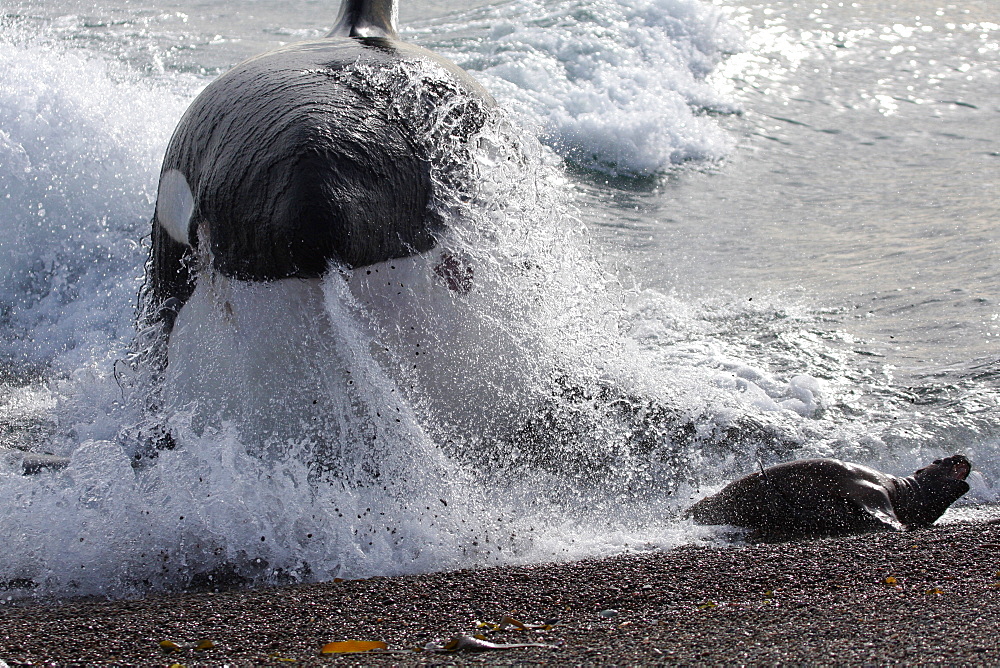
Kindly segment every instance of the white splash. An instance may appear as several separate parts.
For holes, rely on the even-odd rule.
[[[477,74],[491,91],[525,124],[539,126],[543,141],[573,163],[584,168],[619,175],[656,175],[687,161],[720,160],[734,148],[734,141],[709,112],[736,113],[740,107],[709,76],[727,55],[742,49],[740,32],[729,24],[719,8],[694,0],[645,0],[541,3],[536,0],[521,0],[482,10],[475,10],[462,17],[461,33],[475,32],[477,37],[461,42],[462,50],[448,53],[460,64]],[[426,29],[428,40],[442,27]]]

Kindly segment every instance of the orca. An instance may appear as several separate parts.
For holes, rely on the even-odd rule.
[[[422,116],[447,108],[453,132],[470,135],[480,129],[495,101],[483,87],[450,60],[398,38],[396,0],[344,0],[335,28],[323,39],[294,43],[245,60],[212,82],[199,94],[182,117],[168,145],[162,165],[152,227],[151,250],[146,272],[144,325],[159,323],[168,335],[176,314],[193,292],[202,273],[215,272],[238,280],[263,282],[289,278],[319,278],[335,266],[350,270],[423,253],[433,249],[446,224],[433,206],[432,153]],[[399,109],[396,98],[407,86],[420,86],[421,106]]]
[[[217,308],[231,309],[234,302],[218,294],[258,294],[291,301],[271,305],[286,313],[308,302],[300,321],[323,299],[319,283],[335,271],[358,297],[384,310],[391,330],[408,307],[399,285],[431,277],[418,298],[453,309],[452,297],[468,294],[474,272],[442,246],[449,213],[441,201],[475,186],[469,171],[471,142],[495,115],[496,101],[470,75],[448,59],[400,39],[397,29],[397,0],[343,0],[334,29],[324,38],[290,44],[244,60],[210,83],[184,112],[167,146],[161,168],[133,352],[127,361],[146,419],[119,435],[130,450],[138,444],[133,463],[175,446],[172,429],[166,426],[165,411],[175,412],[195,397],[208,412],[213,401],[231,413],[240,413],[225,370],[216,373],[221,358],[198,338]],[[253,360],[263,366],[250,374],[257,378],[271,378],[275,361],[292,370],[298,344],[290,344],[280,360]],[[405,346],[428,350],[420,324],[407,324]],[[475,397],[482,389],[437,382],[444,394]],[[455,347],[445,343],[433,369],[454,365]],[[235,315],[241,323],[254,311]],[[413,278],[412,261],[421,266]]]
[[[333,376],[303,380],[317,371],[285,327],[260,327],[270,316],[249,297],[265,295],[269,308],[298,323],[322,321],[318,308],[325,296],[320,281],[338,270],[351,298],[368,309],[375,339],[399,352],[409,365],[393,379],[403,390],[420,385],[421,404],[440,424],[457,425],[463,435],[499,442],[512,438],[531,443],[537,455],[521,459],[558,467],[560,459],[552,450],[553,393],[562,392],[535,346],[493,325],[494,313],[462,308],[461,299],[489,291],[501,277],[479,270],[471,260],[453,255],[444,241],[448,220],[437,199],[440,189],[473,188],[467,167],[476,135],[497,117],[495,100],[471,76],[449,60],[398,38],[396,0],[344,0],[335,27],[325,38],[290,44],[248,59],[210,83],[186,110],[168,144],[161,168],[135,346],[130,361],[149,420],[121,435],[130,448],[138,441],[140,458],[173,447],[173,436],[163,414],[183,408],[190,397],[202,398],[202,412],[231,415],[274,413],[269,423],[295,426],[298,405],[272,382],[279,370],[305,385],[347,381]],[[621,416],[643,443],[692,439],[695,429],[671,409],[634,409]],[[207,333],[218,316],[226,323],[214,340],[238,338],[238,344],[259,353],[246,363],[253,382],[234,388],[234,363]],[[572,419],[560,429],[568,457],[585,429]],[[649,402],[620,393],[599,393],[612,404],[646,406]],[[747,423],[733,441],[757,436],[772,442],[767,429]],[[583,388],[562,393],[565,401],[590,401]],[[402,366],[380,357],[386,369]]]

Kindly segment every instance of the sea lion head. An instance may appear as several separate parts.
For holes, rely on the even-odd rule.
[[[931,464],[920,469],[915,472],[914,476],[919,478],[920,476],[948,478],[961,481],[964,481],[970,472],[972,467],[971,463],[964,455],[954,455],[946,458],[934,460]],[[967,492],[968,487],[967,482],[965,486]]]
[[[969,490],[969,484],[965,481],[972,468],[970,461],[963,455],[954,455],[950,457],[935,460],[929,465],[917,470],[910,478],[903,479],[907,484],[897,486],[900,492],[894,502],[899,519],[910,528],[928,526],[938,519],[948,507]]]

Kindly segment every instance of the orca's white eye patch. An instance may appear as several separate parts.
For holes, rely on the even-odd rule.
[[[185,177],[180,171],[173,169],[164,173],[160,181],[156,206],[158,222],[174,240],[185,245],[189,244],[189,228],[190,220],[194,210],[194,202],[193,195]]]

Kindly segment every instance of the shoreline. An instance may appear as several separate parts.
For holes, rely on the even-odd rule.
[[[666,663],[709,664],[811,663],[816,664],[908,663],[1000,664],[1000,521],[955,522],[906,533],[883,533],[793,542],[724,547],[685,546],[666,552],[635,553],[598,560],[530,566],[510,566],[247,590],[159,595],[137,600],[56,602],[24,601],[0,605],[0,666],[49,665],[316,665],[535,664],[558,665]],[[478,631],[497,643],[541,643],[548,646],[477,652],[442,653],[412,650]],[[391,651],[359,654],[319,655],[324,643],[344,640],[384,641]],[[550,629],[493,631],[476,627],[476,621],[497,623],[507,616],[530,625],[552,622]],[[181,647],[169,653],[160,648],[162,640]],[[194,645],[207,639],[215,646],[197,651]]]

